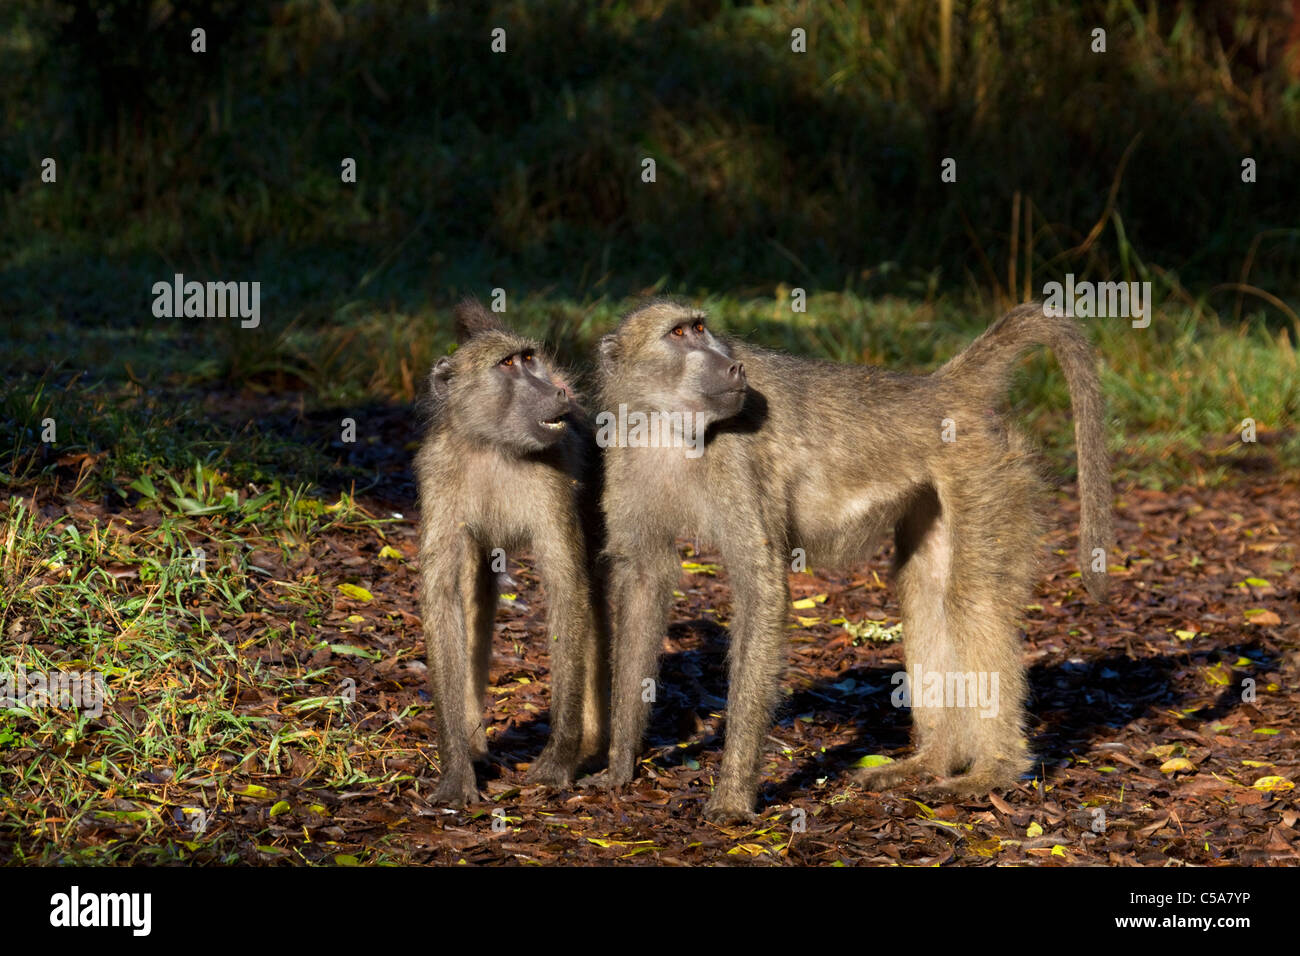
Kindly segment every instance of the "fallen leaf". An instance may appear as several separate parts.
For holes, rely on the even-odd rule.
[[[854,765],[858,767],[864,767],[866,768],[880,766],[894,762],[893,759],[885,755],[874,754],[861,757]]]
[[[1246,618],[1249,623],[1262,626],[1279,626],[1281,623],[1281,619],[1277,614],[1270,610],[1264,609],[1252,609],[1244,612]]]

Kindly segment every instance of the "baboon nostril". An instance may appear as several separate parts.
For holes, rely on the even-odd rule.
[[[728,376],[734,380],[739,380],[744,378],[744,368],[743,363],[736,362],[728,370]]]
[[[568,394],[566,390],[562,387],[557,389],[556,397],[563,401],[568,401]]]

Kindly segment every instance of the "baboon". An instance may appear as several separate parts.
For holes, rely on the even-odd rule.
[[[429,427],[415,460],[421,504],[420,534],[421,606],[431,688],[439,726],[441,778],[434,800],[459,807],[478,798],[472,762],[488,755],[482,718],[491,641],[498,598],[493,556],[518,547],[531,547],[548,602],[547,642],[551,649],[551,733],[548,743],[528,772],[528,781],[558,787],[569,785],[579,763],[603,750],[607,741],[608,673],[603,597],[593,563],[600,550],[598,458],[586,417],[571,388],[536,342],[515,334],[477,302],[468,301],[455,309],[459,348],[435,363],[428,380]]]
[[[661,300],[629,315],[600,344],[600,423],[639,412],[681,412],[677,427],[707,427],[703,453],[692,458],[679,447],[645,447],[645,431],[596,438],[605,448],[604,494],[614,663],[609,767],[587,783],[608,787],[630,781],[648,717],[642,681],[655,678],[672,592],[680,573],[674,538],[692,534],[717,545],[733,589],[726,737],[720,777],[705,814],[715,822],[752,818],[763,746],[779,691],[789,601],[787,578],[794,549],[803,549],[808,565],[843,567],[863,561],[892,530],[908,672],[998,675],[997,715],[959,707],[913,708],[914,756],[861,774],[860,779],[878,790],[919,772],[939,778],[934,788],[974,795],[1014,782],[1033,764],[1022,735],[1027,684],[1018,638],[1018,616],[1032,586],[1041,504],[1028,446],[999,411],[1015,359],[1034,344],[1050,347],[1063,368],[1074,412],[1081,502],[1080,567],[1084,586],[1099,601],[1106,594],[1105,559],[1112,538],[1109,471],[1103,428],[1104,411],[1092,349],[1072,319],[1047,317],[1036,303],[1007,312],[960,354],[929,376],[802,359],[713,335],[703,312]]]

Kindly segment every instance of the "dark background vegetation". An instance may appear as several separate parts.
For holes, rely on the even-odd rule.
[[[273,255],[301,265],[327,255],[361,270],[384,266],[387,294],[416,303],[487,285],[625,294],[662,280],[679,290],[769,290],[792,280],[814,289],[905,290],[920,277],[947,287],[1005,280],[1013,195],[1035,208],[1037,273],[1128,270],[1113,235],[1087,258],[1066,258],[1104,214],[1113,182],[1123,235],[1135,254],[1197,291],[1237,278],[1254,238],[1273,229],[1292,230],[1257,248],[1250,275],[1284,298],[1294,296],[1300,271],[1294,228],[1300,169],[1300,37],[1288,2],[975,2],[954,4],[949,53],[943,53],[939,3],[511,2],[274,3],[129,1],[85,4],[32,0],[5,5],[5,113],[0,158],[10,224],[8,282],[88,256],[150,255],[192,268],[227,269]],[[59,159],[61,189],[43,188],[34,172],[44,155]],[[357,281],[346,270],[318,288],[282,290],[291,301]],[[341,157],[356,157],[361,180],[354,188],[338,182]],[[1252,189],[1239,181],[1242,157],[1256,157],[1260,180]],[[659,182],[648,188],[637,175],[643,156],[658,160]],[[958,159],[959,184],[939,184],[939,160]],[[808,54],[792,54],[788,35],[796,25],[808,31]],[[190,28],[208,29],[208,53],[189,53]],[[13,264],[14,244],[32,249],[33,229],[46,248]],[[489,53],[489,32],[506,28],[508,53]],[[1107,53],[1091,53],[1090,30],[1107,29]]]
[[[1251,414],[1288,446],[1300,262],[1296,191],[1300,178],[1300,22],[1287,2],[1032,2],[752,3],[665,0],[429,3],[302,0],[281,3],[17,0],[0,8],[0,333],[12,366],[4,404],[16,435],[0,452],[14,473],[44,474],[52,463],[34,428],[48,414],[67,424],[62,451],[110,452],[94,474],[118,488],[152,461],[183,468],[197,441],[248,477],[277,470],[321,482],[340,455],[310,433],[279,442],[284,425],[201,405],[222,391],[286,394],[334,422],[345,407],[409,408],[428,364],[450,344],[446,307],[461,296],[506,289],[514,319],[581,369],[591,343],[637,295],[664,291],[699,299],[736,332],[805,354],[923,368],[945,359],[1002,308],[1072,271],[1078,279],[1151,281],[1166,315],[1142,336],[1098,326],[1118,431],[1137,441],[1135,473],[1153,483],[1222,472],[1198,454]],[[264,325],[250,334],[233,322],[153,319],[151,285],[179,271],[194,280],[260,280]],[[1039,359],[1016,394],[1029,423],[1061,449],[1068,445],[1068,420],[1034,421],[1066,404],[1054,366]],[[1211,385],[1169,377],[1212,355]],[[344,448],[342,482],[374,468]],[[812,295],[807,318],[788,311],[792,287]],[[958,183],[939,182],[941,158],[957,159]],[[58,160],[58,184],[39,181],[44,157]],[[340,182],[342,158],[357,159],[359,182]],[[1258,183],[1241,183],[1242,157],[1258,161]],[[190,30],[207,29],[207,53],[190,52]],[[491,29],[507,30],[507,53],[490,52]],[[807,30],[808,53],[790,52],[793,28]],[[657,183],[641,182],[644,157],[657,160]],[[1091,52],[1094,27],[1106,29],[1107,53]],[[1223,381],[1223,361],[1255,391]]]

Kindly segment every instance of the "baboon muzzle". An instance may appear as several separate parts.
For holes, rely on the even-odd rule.
[[[709,358],[701,377],[701,390],[708,395],[715,395],[743,391],[747,386],[747,380],[742,362],[736,361],[721,352],[711,350],[708,354]]]

